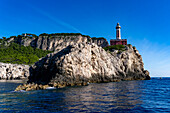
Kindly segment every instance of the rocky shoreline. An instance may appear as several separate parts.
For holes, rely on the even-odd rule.
[[[141,55],[139,53],[136,48],[131,46],[132,45],[125,46],[125,50],[121,52],[120,52],[116,50],[110,51],[106,51],[101,47],[100,47],[93,43],[89,43],[85,42],[87,43],[79,43],[74,45],[70,45],[66,47],[58,52],[58,51],[49,54],[45,57],[41,59],[33,65],[30,68],[30,75],[27,84],[21,85],[16,88],[16,91],[23,90],[29,91],[32,90],[45,89],[48,87],[52,87],[61,88],[67,86],[75,86],[73,85],[80,86],[86,85],[89,83],[113,82],[115,82],[123,80],[149,80],[150,78],[148,70],[144,70],[144,66]]]

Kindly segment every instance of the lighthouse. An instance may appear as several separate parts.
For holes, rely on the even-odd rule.
[[[117,23],[116,30],[116,39],[121,39],[121,30],[120,32],[121,26],[118,24],[120,23]]]
[[[127,45],[127,39],[121,39],[121,25],[120,27],[119,23],[117,23],[116,28],[116,39],[111,39],[110,41],[110,45]]]

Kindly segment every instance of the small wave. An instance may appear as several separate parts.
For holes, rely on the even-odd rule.
[[[12,93],[15,92],[28,92],[24,90],[20,90],[18,91],[11,91]]]
[[[45,89],[57,89],[54,87],[48,87]]]

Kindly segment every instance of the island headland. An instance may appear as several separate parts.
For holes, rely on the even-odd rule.
[[[77,86],[86,85],[90,83],[113,82],[124,80],[150,80],[149,72],[144,69],[144,64],[141,56],[136,48],[129,44],[127,44],[127,40],[123,40],[119,39],[120,37],[119,31],[116,32],[119,36],[117,40],[112,40],[112,44],[110,46],[108,42],[105,38],[92,38],[88,36],[83,35],[79,33],[68,33],[42,34],[38,36],[31,34],[23,34],[16,37],[14,36],[6,39],[6,46],[9,46],[12,42],[26,47],[30,46],[35,49],[39,49],[52,51],[45,56],[41,58],[36,62],[29,67],[29,71],[25,71],[21,69],[22,70],[28,74],[21,74],[24,76],[22,77],[20,73],[20,78],[27,77],[29,78],[26,84],[21,85],[16,88],[16,91],[23,90],[29,91],[30,90],[46,89],[48,87],[52,87],[61,88],[67,86],[72,86],[76,85]],[[18,77],[13,74],[14,78],[18,78]],[[10,65],[7,62],[6,65]]]

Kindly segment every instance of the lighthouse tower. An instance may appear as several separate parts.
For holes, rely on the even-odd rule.
[[[116,39],[121,39],[121,30],[120,32],[121,26],[118,24],[120,23],[117,23],[116,30]]]
[[[110,41],[110,45],[127,45],[127,39],[121,39],[121,30],[120,32],[121,26],[120,27],[119,23],[117,23],[116,30],[116,39],[111,39]]]

